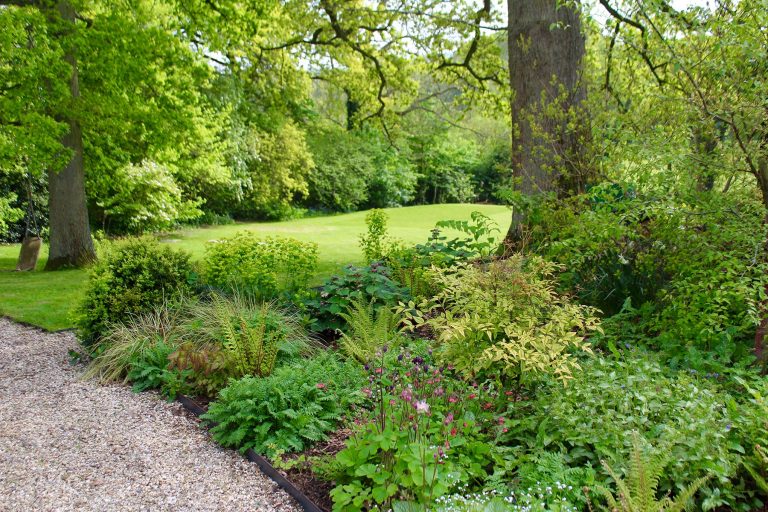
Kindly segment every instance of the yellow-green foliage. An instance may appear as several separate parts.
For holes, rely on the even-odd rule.
[[[707,479],[707,477],[699,478],[686,487],[673,499],[667,496],[658,501],[657,496],[660,478],[669,459],[662,455],[655,455],[647,454],[643,449],[640,436],[637,432],[633,430],[633,447],[630,455],[629,466],[626,479],[622,479],[616,471],[604,461],[601,463],[616,483],[617,495],[613,494],[609,489],[601,486],[596,487],[596,491],[605,498],[608,504],[607,510],[614,512],[680,512],[687,509],[688,504],[694,495]]]
[[[554,290],[554,276],[557,266],[538,257],[516,255],[506,260],[495,261],[485,265],[467,264],[448,269],[432,268],[431,277],[442,291],[419,304],[401,305],[400,310],[406,317],[406,325],[411,329],[427,325],[436,335],[436,353],[442,361],[453,365],[460,371],[470,375],[486,370],[518,378],[538,373],[552,373],[562,380],[570,379],[572,370],[579,367],[573,355],[572,350],[590,351],[590,345],[585,340],[586,333],[599,328],[594,309],[572,303]]]
[[[346,322],[348,326],[347,332],[343,333],[338,346],[348,357],[353,358],[362,363],[367,363],[371,361],[379,350],[385,347],[391,348],[398,345],[402,339],[402,335],[396,332],[398,318],[389,307],[385,306],[376,307],[373,301],[368,302],[361,300],[355,300],[350,306],[346,312],[340,315]]]
[[[304,242],[289,238],[278,238],[268,237],[260,240],[252,233],[244,231],[236,234],[232,237],[209,243],[206,249],[204,276],[207,282],[214,287],[242,289],[263,298],[271,298],[282,292],[294,292],[305,289],[317,266],[318,253],[317,244],[310,242]]]

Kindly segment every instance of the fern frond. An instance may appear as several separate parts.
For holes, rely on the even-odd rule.
[[[603,487],[596,487],[597,492],[605,497],[611,511],[624,512],[682,512],[708,477],[699,478],[685,488],[673,499],[667,496],[658,501],[657,496],[660,479],[669,459],[660,454],[654,456],[643,449],[642,439],[637,431],[633,431],[632,448],[629,458],[629,467],[626,479],[622,479],[614,469],[603,460],[603,467],[616,483],[618,499],[607,489]]]

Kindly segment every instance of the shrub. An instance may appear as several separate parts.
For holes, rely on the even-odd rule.
[[[333,276],[326,281],[315,296],[304,303],[313,319],[312,329],[318,332],[345,328],[345,324],[341,315],[348,310],[353,301],[370,302],[376,306],[383,305],[393,305],[402,300],[408,300],[410,296],[407,289],[391,279],[389,268],[379,262],[375,262],[365,267],[358,267],[351,265],[344,267],[342,274]]]
[[[286,238],[271,238],[259,239],[251,232],[240,232],[232,237],[209,243],[207,247],[204,268],[204,278],[210,285],[222,289],[238,289],[263,299],[273,298],[282,293],[296,293],[305,289],[316,268],[317,262],[317,244]]]
[[[309,143],[313,154],[315,165],[308,176],[309,189],[308,206],[326,210],[347,212],[356,210],[368,200],[368,184],[371,178],[377,171],[368,141],[356,133],[330,128],[321,128],[312,133]]]
[[[367,228],[367,233],[360,236],[360,246],[362,250],[365,261],[369,264],[375,261],[380,261],[384,260],[387,252],[387,245],[391,245],[387,232],[387,225],[388,215],[382,210],[374,209],[366,214],[365,221]]]
[[[561,287],[576,295],[580,302],[598,307],[607,315],[623,315],[615,321],[607,322],[605,343],[623,344],[630,329],[647,347],[663,351],[665,359],[675,367],[722,373],[743,365],[749,359],[756,326],[760,321],[760,303],[766,282],[766,262],[757,256],[765,241],[764,208],[755,198],[742,195],[709,194],[704,196],[664,197],[636,196],[631,187],[603,184],[565,204],[547,203],[531,233],[531,249],[564,266],[559,278]]]
[[[582,368],[565,388],[553,383],[540,389],[533,400],[510,403],[509,417],[514,418],[513,427],[503,438],[505,444],[524,447],[534,453],[542,450],[561,451],[565,454],[565,462],[573,468],[588,465],[599,469],[601,459],[612,465],[620,462],[632,444],[627,432],[636,430],[671,458],[668,470],[661,478],[659,488],[662,493],[680,491],[678,484],[692,482],[703,474],[711,474],[718,489],[704,488],[699,506],[708,510],[724,505],[735,510],[749,510],[751,499],[739,478],[744,447],[749,444],[749,431],[738,420],[746,416],[745,404],[737,404],[731,397],[719,391],[713,382],[684,373],[666,374],[664,368],[654,361],[637,355],[625,361],[595,358],[582,364]],[[599,478],[607,480],[610,476],[603,472]]]
[[[224,388],[203,418],[218,423],[211,431],[214,438],[224,446],[240,448],[243,452],[250,448],[257,452],[271,456],[278,453],[300,451],[312,443],[325,439],[328,432],[332,431],[353,406],[361,402],[364,396],[358,391],[364,382],[364,376],[358,364],[341,362],[333,353],[322,353],[316,357],[277,368],[271,376],[265,378],[247,377],[231,382],[228,387]]]
[[[302,129],[292,122],[274,123],[270,131],[262,130],[255,124],[237,129],[238,133],[233,139],[235,145],[230,158],[230,164],[239,182],[241,199],[234,207],[230,201],[221,205],[241,218],[264,218],[276,221],[292,211],[292,203],[296,198],[305,197],[308,193],[308,176],[312,170],[314,163]]]
[[[203,214],[199,208],[203,202],[201,199],[191,200],[184,198],[182,190],[167,167],[152,161],[144,161],[137,165],[129,164],[115,170],[107,179],[101,178],[88,180],[97,190],[93,191],[100,199],[92,209],[95,216],[105,231],[118,234],[151,232],[170,228],[181,222],[192,220]]]
[[[189,254],[162,245],[152,238],[132,239],[117,245],[92,268],[83,299],[75,311],[75,321],[80,339],[89,348],[108,330],[110,324],[151,310],[157,305],[171,302],[190,290],[188,282],[193,271]]]
[[[436,352],[441,362],[453,365],[468,377],[484,373],[522,380],[536,374],[551,373],[566,381],[578,364],[569,350],[591,351],[585,339],[586,334],[598,328],[597,320],[589,308],[571,303],[568,298],[557,294],[553,288],[555,266],[540,258],[515,255],[509,259],[492,262],[485,267],[467,264],[448,269],[433,268],[432,277],[442,291],[419,304],[401,304],[399,310],[406,315],[405,324],[411,329],[426,327],[434,331]]]

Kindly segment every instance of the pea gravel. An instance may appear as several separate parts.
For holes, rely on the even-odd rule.
[[[203,429],[178,404],[168,403],[152,393],[135,394],[124,386],[104,386],[80,379],[80,368],[69,364],[68,349],[77,347],[72,333],[48,333],[0,319],[0,511],[62,510],[139,511],[295,511],[300,510],[294,501],[253,465],[234,452],[217,447]]]

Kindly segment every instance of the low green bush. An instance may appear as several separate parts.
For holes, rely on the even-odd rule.
[[[317,332],[329,330],[343,330],[346,326],[342,314],[347,312],[353,301],[369,302],[376,306],[385,305],[395,305],[399,301],[410,299],[409,290],[399,284],[391,278],[389,268],[380,262],[374,262],[367,266],[361,267],[349,265],[343,268],[342,274],[331,276],[320,288],[314,296],[305,301],[305,307],[312,318],[311,329]]]
[[[172,302],[191,290],[189,282],[193,272],[189,254],[161,244],[152,238],[140,238],[117,243],[91,269],[84,297],[75,310],[75,322],[79,338],[86,347],[90,347],[107,332],[111,323],[128,319],[132,316],[150,311],[157,305]]]
[[[328,433],[334,430],[355,405],[361,403],[365,397],[359,391],[365,381],[365,376],[359,364],[344,362],[332,353],[324,352],[314,358],[298,361],[276,368],[272,375],[264,378],[248,377],[233,381],[221,391],[217,400],[213,402],[203,419],[219,423],[210,430],[214,438],[224,446],[240,448],[241,452],[251,448],[259,453],[269,455],[302,450],[313,443],[325,439]]]
[[[318,251],[316,244],[288,238],[278,238],[268,237],[260,240],[251,232],[241,232],[230,237],[207,244],[203,273],[204,280],[213,287],[226,290],[233,289],[250,294],[261,299],[271,299],[283,294],[300,294],[305,291],[317,265]]]
[[[161,341],[153,345],[145,347],[132,358],[128,375],[128,380],[132,382],[134,392],[141,392],[156,388],[171,401],[179,394],[185,394],[191,391],[186,381],[191,370],[179,370],[169,366],[169,358],[176,348]]]
[[[563,453],[568,466],[600,468],[602,459],[613,465],[620,464],[631,447],[630,431],[636,430],[669,456],[669,463],[659,485],[660,492],[677,492],[683,484],[692,482],[704,474],[712,475],[712,481],[700,492],[698,506],[707,511],[724,505],[734,510],[749,510],[757,504],[758,494],[745,483],[742,464],[746,447],[754,443],[748,438],[754,435],[755,427],[745,427],[752,406],[718,389],[716,383],[687,372],[667,374],[668,370],[648,357],[636,354],[625,361],[595,358],[582,362],[582,368],[565,387],[554,383],[541,388],[532,400],[511,402],[509,414],[513,426],[501,439],[504,444],[527,452],[558,451]],[[610,476],[603,472],[601,477],[607,481]]]
[[[440,290],[436,295],[419,303],[400,304],[399,310],[405,315],[405,324],[412,330],[426,327],[434,333],[434,348],[441,363],[453,365],[466,376],[474,378],[478,375],[500,375],[521,382],[537,374],[553,374],[566,381],[579,366],[573,352],[591,350],[585,335],[599,328],[594,310],[571,302],[567,296],[557,294],[554,289],[555,265],[535,256],[527,257],[518,254],[506,260],[494,261],[484,266],[468,264],[458,265],[448,269],[432,268],[432,279]]]

